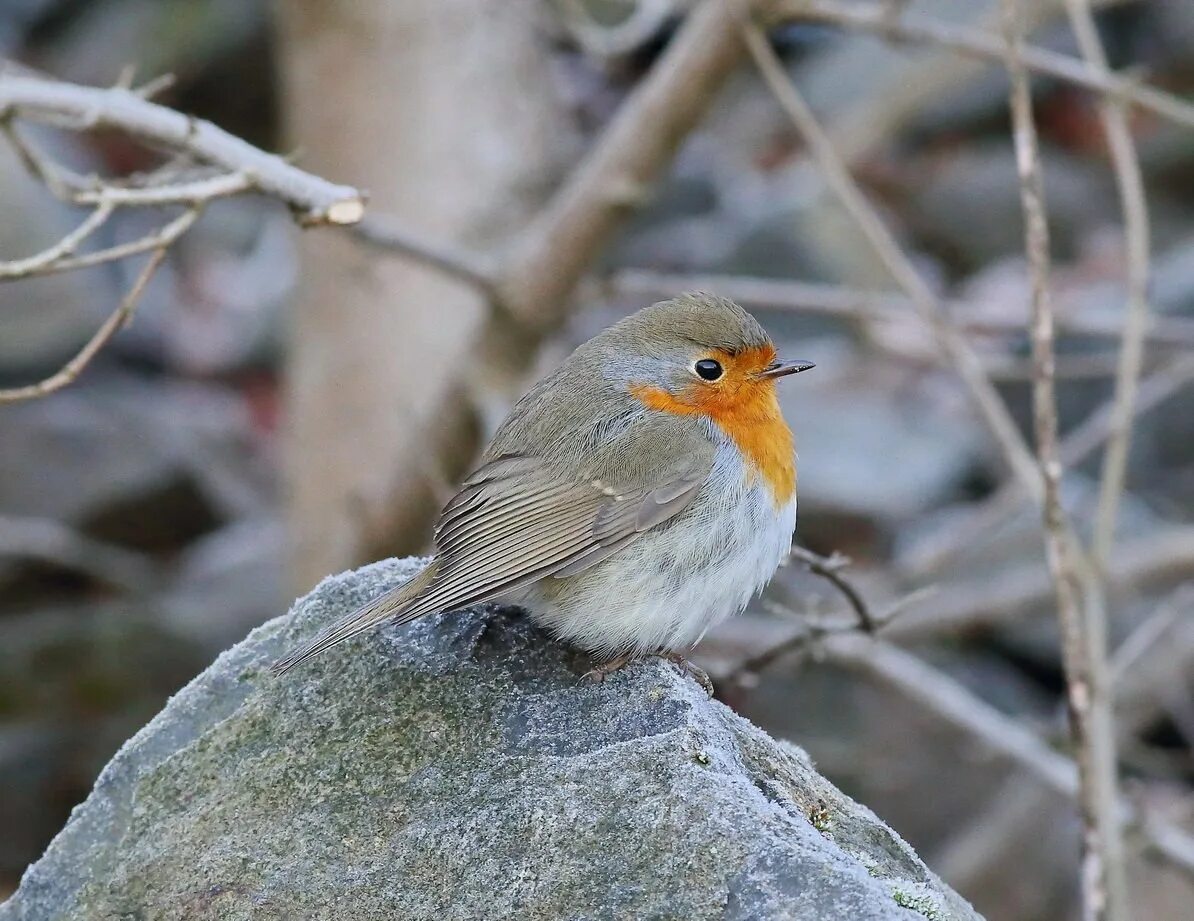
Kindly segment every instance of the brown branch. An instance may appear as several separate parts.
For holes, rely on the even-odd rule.
[[[867,633],[875,633],[879,624],[861,593],[848,578],[842,575],[842,570],[850,565],[850,559],[838,553],[825,557],[795,545],[791,549],[790,556],[800,561],[813,573],[829,581],[845,598],[857,617],[857,625]]]
[[[1150,227],[1143,177],[1123,101],[1107,95],[1101,102],[1100,110],[1124,217],[1127,271],[1127,305],[1111,421],[1111,433],[1104,459],[1092,546],[1092,558],[1097,571],[1105,566],[1113,546],[1120,499],[1124,486],[1137,390],[1143,362],[1144,341],[1150,318],[1149,290],[1150,278]],[[1110,67],[1087,0],[1066,0],[1067,11],[1081,51],[1089,66],[1106,74]]]
[[[1048,563],[1054,585],[1066,678],[1067,701],[1079,772],[1079,807],[1083,828],[1082,892],[1084,917],[1093,921],[1118,921],[1126,916],[1126,878],[1123,866],[1121,827],[1117,817],[1117,768],[1110,693],[1107,684],[1105,625],[1102,621],[1103,603],[1084,582],[1061,502],[1060,488],[1062,468],[1057,446],[1057,412],[1054,385],[1054,330],[1048,283],[1050,253],[1039,157],[1028,75],[1022,59],[1022,39],[1018,0],[1002,0],[1008,71],[1012,82],[1010,102],[1028,258],[1032,277],[1032,318],[1030,326],[1034,366],[1033,397],[1034,426],[1043,488],[1042,514]]]
[[[982,31],[954,26],[935,20],[903,14],[892,16],[888,4],[864,4],[844,3],[837,0],[783,0],[776,9],[775,20],[812,21],[870,32],[887,39],[944,47],[981,60],[1002,64],[1005,58],[1005,49],[999,37]],[[1113,100],[1122,100],[1185,127],[1194,127],[1194,104],[1129,78],[1110,73],[1079,60],[1038,47],[1023,46],[1021,60],[1027,69],[1085,88]]]
[[[640,298],[665,298],[679,291],[701,290],[720,294],[748,307],[786,311],[853,321],[898,324],[907,324],[911,301],[906,295],[896,292],[857,289],[835,284],[786,279],[712,273],[678,273],[639,268],[624,268],[601,280],[598,285],[604,295]],[[1016,317],[1004,314],[990,316],[978,315],[974,307],[963,301],[948,299],[942,304],[957,329],[972,333],[997,335],[1023,332],[1023,323]],[[1072,334],[1094,337],[1120,339],[1123,327],[1112,318],[1102,318],[1079,312],[1056,317],[1058,328]],[[1194,346],[1194,321],[1179,317],[1155,318],[1146,331],[1147,340],[1156,345]]]
[[[514,248],[501,274],[498,299],[518,319],[532,328],[545,329],[558,324],[566,316],[573,291],[599,251],[619,225],[645,201],[648,190],[711,103],[720,87],[744,57],[737,6],[769,11],[773,0],[755,0],[751,4],[706,0],[690,13],[649,73],[624,102],[586,159],[577,167]]]
[[[1008,466],[1034,497],[1040,494],[1040,479],[1035,463],[1015,423],[986,374],[979,358],[951,324],[941,302],[928,286],[871,205],[839,156],[807,103],[789,79],[781,62],[758,27],[748,22],[743,25],[747,46],[767,85],[807,145],[829,185],[849,212],[886,268],[907,294],[918,314],[933,333],[945,357],[961,377],[978,411],[999,447]]]
[[[337,185],[296,168],[278,155],[268,154],[208,122],[178,112],[145,99],[140,93],[119,87],[97,88],[19,76],[6,72],[0,73],[0,119],[15,117],[55,125],[66,119],[69,127],[78,130],[104,127],[117,129],[145,142],[187,152],[197,159],[232,173],[242,174],[257,190],[288,203],[305,223],[355,224],[364,216],[365,196],[353,187]]]
[[[131,320],[146,286],[165,256],[168,248],[175,239],[182,234],[199,215],[198,209],[186,213],[190,220],[183,222],[176,222],[171,235],[160,233],[156,236],[158,244],[120,304],[76,355],[54,374],[32,385],[0,390],[0,404],[42,397],[65,387],[74,381],[112,337]]]
[[[473,287],[492,300],[496,295],[497,275],[496,268],[483,256],[446,243],[433,241],[402,226],[389,215],[373,214],[353,228],[354,237],[386,254],[409,257]]]

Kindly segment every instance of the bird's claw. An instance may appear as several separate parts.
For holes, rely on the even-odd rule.
[[[714,695],[714,686],[709,676],[704,670],[690,662],[680,653],[661,653],[661,657],[674,664],[682,674],[695,680],[704,690],[711,699]]]

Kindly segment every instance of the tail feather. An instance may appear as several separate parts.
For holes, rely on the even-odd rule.
[[[273,664],[269,670],[278,677],[308,659],[387,620],[402,624],[429,612],[416,603],[435,575],[436,564],[432,562],[407,582],[377,597],[323,630],[308,644],[296,648]]]

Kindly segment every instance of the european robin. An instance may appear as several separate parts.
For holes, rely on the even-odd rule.
[[[460,609],[486,601],[502,601],[524,608],[538,625],[603,661],[593,674],[600,676],[637,656],[659,653],[685,664],[679,654],[695,645],[711,626],[741,611],[789,554],[796,516],[796,476],[793,438],[776,401],[776,380],[813,367],[811,362],[778,360],[773,342],[755,318],[730,300],[698,292],[643,308],[590,339],[516,403],[472,474],[444,507],[435,529],[435,556],[419,574],[339,621],[274,665],[279,674],[312,656],[383,621],[404,623],[432,612]]]

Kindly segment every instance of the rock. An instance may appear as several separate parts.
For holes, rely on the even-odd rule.
[[[973,909],[938,880],[895,833],[820,777],[800,750],[770,738],[660,660],[634,666],[597,685],[579,681],[589,660],[558,645],[513,612],[499,609],[427,619],[398,631],[369,635],[277,681],[264,668],[289,645],[413,572],[417,561],[390,561],[326,580],[286,617],[257,629],[175,697],[107,766],[90,795],[0,912],[2,921],[48,921],[60,918],[495,918],[976,919]]]

